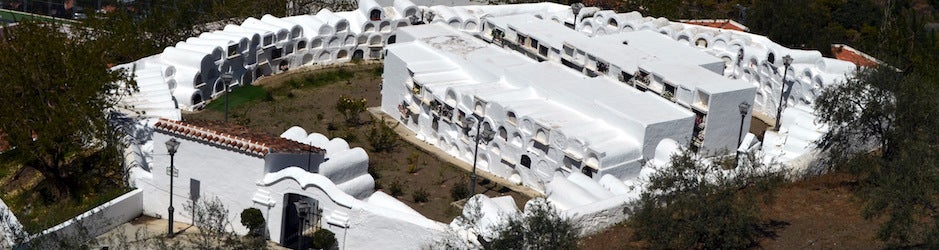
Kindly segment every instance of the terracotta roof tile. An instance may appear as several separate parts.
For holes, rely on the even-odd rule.
[[[683,23],[717,28],[733,30],[742,31],[746,32],[750,29],[743,25],[732,20],[726,19],[701,19],[697,20],[679,20]]]
[[[216,121],[197,120],[186,122],[169,120],[162,118],[154,125],[156,131],[167,133],[221,147],[233,149],[251,155],[263,157],[270,153],[282,152],[283,153],[306,153],[312,150],[314,153],[325,154],[325,150],[320,148],[301,143],[274,135],[251,130],[242,126]]]
[[[858,66],[865,67],[871,67],[875,66],[880,65],[880,61],[877,59],[849,46],[842,44],[833,44],[831,48],[834,55],[837,59],[851,62]]]

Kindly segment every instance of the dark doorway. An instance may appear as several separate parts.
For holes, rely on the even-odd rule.
[[[312,232],[311,228],[314,228],[318,221],[317,215],[319,214],[318,202],[314,199],[298,194],[289,193],[284,195],[284,208],[282,220],[282,224],[281,245],[291,249],[305,249],[312,248],[312,237],[308,236],[300,236],[302,231]],[[309,206],[308,212],[303,217],[298,211],[297,204],[301,202],[306,202]]]

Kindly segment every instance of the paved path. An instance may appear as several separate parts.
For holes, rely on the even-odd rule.
[[[440,159],[448,162],[468,172],[472,172],[472,165],[460,159],[453,156],[439,148],[425,141],[416,138],[416,133],[410,130],[403,125],[398,125],[395,130],[401,138],[410,143],[420,148],[424,151],[434,155]],[[515,184],[508,180],[485,171],[477,171],[477,176],[497,183],[514,191],[530,197],[543,197],[544,194],[525,186]],[[368,112],[377,120],[383,119],[387,122],[393,122],[397,123],[397,120],[380,110],[380,107],[369,107]]]

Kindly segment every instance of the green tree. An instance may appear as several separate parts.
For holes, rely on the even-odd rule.
[[[0,81],[5,89],[0,92],[0,98],[5,104],[0,106],[0,131],[6,132],[4,139],[14,148],[12,154],[3,157],[13,157],[42,174],[56,198],[66,197],[77,181],[92,181],[76,176],[92,174],[98,180],[120,181],[119,152],[119,133],[110,121],[118,102],[114,95],[119,93],[133,90],[135,85],[123,70],[110,70],[104,55],[108,48],[95,43],[79,32],[68,34],[62,31],[62,27],[55,24],[26,21],[14,27],[6,27],[0,42]]]
[[[536,198],[528,203],[523,214],[509,217],[506,223],[495,229],[497,235],[490,243],[489,249],[576,249],[579,237],[578,233],[579,229],[570,219],[563,216],[550,204],[544,199]]]
[[[859,153],[864,153],[872,148],[879,147],[885,156],[894,154],[894,149],[889,140],[894,130],[895,116],[897,109],[896,99],[893,93],[898,90],[899,74],[885,67],[874,69],[864,69],[860,71],[852,78],[841,84],[824,89],[817,99],[814,105],[818,121],[829,125],[829,129],[816,144],[820,149],[827,152],[832,163],[842,162],[854,157]]]
[[[722,170],[719,164],[720,159],[708,162],[688,150],[671,157],[670,163],[651,176],[648,181],[648,187],[626,212],[631,214],[627,224],[635,230],[634,239],[647,241],[653,249],[741,249],[754,246],[762,234],[761,226],[759,201],[769,202],[777,186],[784,182],[784,175],[771,167],[761,164],[757,157],[751,156],[742,160],[742,165],[731,171]]]
[[[939,247],[934,241],[939,235],[936,223],[939,219],[939,142],[939,133],[934,132],[939,123],[939,101],[935,97],[939,92],[939,77],[915,73],[899,73],[884,66],[874,70],[861,72],[856,79],[848,81],[844,85],[825,91],[815,108],[821,120],[831,127],[817,144],[828,153],[831,164],[838,164],[861,178],[856,194],[864,203],[862,216],[868,219],[887,217],[878,232],[878,238],[894,246],[905,246],[926,243],[932,244],[928,248]],[[872,142],[875,147],[862,147],[866,142]],[[869,154],[870,148],[880,148]],[[830,110],[836,114],[822,114]],[[834,103],[838,101],[849,101],[844,103]]]
[[[923,17],[907,8],[888,7],[882,27],[890,27],[879,34],[876,55],[890,64],[872,69],[862,70],[853,79],[825,91],[816,101],[816,111],[820,121],[828,125],[829,129],[817,143],[827,154],[832,162],[857,175],[860,180],[856,193],[863,205],[862,215],[868,219],[885,218],[878,232],[878,238],[891,246],[939,248],[939,144],[939,133],[934,132],[939,125],[939,74],[935,73],[936,60],[939,55],[939,45],[933,35],[923,29]]]

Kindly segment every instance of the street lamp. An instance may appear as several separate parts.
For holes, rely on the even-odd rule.
[[[738,140],[737,149],[735,149],[735,162],[734,160],[735,165],[733,166],[737,167],[738,166],[739,156],[739,147],[741,146],[742,142],[742,135],[744,122],[746,114],[749,112],[751,106],[750,104],[746,102],[741,102],[738,107],[741,117],[740,124],[740,128],[738,134]]]
[[[303,249],[302,246],[303,235],[304,231],[305,231],[303,227],[308,213],[309,213],[311,206],[306,200],[302,200],[294,203],[298,214],[299,219],[298,240],[298,249]]]
[[[470,193],[471,195],[475,194],[476,176],[476,167],[478,159],[478,150],[480,141],[490,142],[493,138],[495,133],[490,127],[486,127],[485,131],[481,131],[482,117],[480,117],[474,113],[473,116],[468,117],[464,119],[464,123],[476,123],[477,127],[477,131],[475,139],[475,146],[473,164],[471,179]]]
[[[232,81],[233,77],[229,72],[221,76],[224,85],[225,91],[225,116],[224,121],[226,122],[228,121],[229,103],[229,86]]]
[[[784,74],[782,80],[781,86],[780,97],[777,110],[776,121],[774,128],[775,131],[779,131],[781,124],[781,113],[783,105],[783,98],[786,81],[788,70],[793,60],[792,56],[787,55],[783,57],[783,61],[785,68]]]
[[[169,175],[170,181],[170,197],[168,211],[169,216],[168,217],[168,228],[167,237],[171,238],[174,237],[173,228],[174,217],[173,196],[173,180],[176,174],[174,166],[174,156],[180,144],[180,142],[176,138],[172,138],[165,142],[166,147],[171,159],[170,166],[166,173]]]

